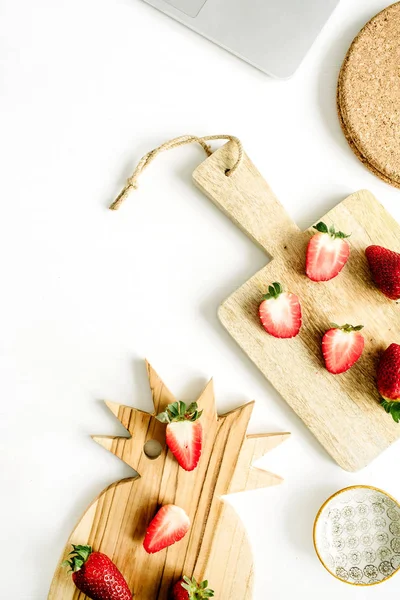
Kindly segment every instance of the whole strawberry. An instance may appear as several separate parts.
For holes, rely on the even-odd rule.
[[[308,244],[306,258],[306,275],[313,281],[318,282],[331,280],[339,274],[348,260],[350,253],[350,248],[345,238],[351,237],[340,231],[336,231],[333,225],[328,228],[325,223],[321,222],[313,227],[318,231],[310,240]]]
[[[367,248],[365,252],[369,265],[373,280],[382,293],[392,300],[396,300],[400,299],[400,254],[380,246],[372,245]]]
[[[378,390],[383,398],[382,404],[387,413],[391,414],[397,424],[400,420],[400,345],[392,343],[385,351],[381,357],[377,370],[377,382]]]
[[[93,600],[132,600],[132,595],[124,578],[116,566],[105,554],[98,552],[93,552],[91,546],[83,545],[72,545],[73,549],[69,556],[69,560],[63,561],[63,566],[69,566],[72,572],[72,578],[75,586],[89,598]]]
[[[195,578],[190,579],[185,576],[182,579],[176,582],[171,591],[170,600],[202,600],[208,598],[214,597],[214,591],[208,588],[208,581],[204,581],[198,584]]]
[[[181,467],[187,471],[191,471],[196,468],[200,458],[202,449],[202,427],[199,419],[202,413],[195,402],[186,407],[184,402],[179,401],[171,404],[166,408],[165,412],[158,414],[157,419],[163,423],[167,423],[166,434],[166,442],[169,448],[174,455]]]

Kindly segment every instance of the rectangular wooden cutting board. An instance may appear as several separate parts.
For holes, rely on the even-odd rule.
[[[341,275],[328,282],[313,283],[305,275],[305,257],[307,244],[313,232],[312,227],[303,233],[289,217],[263,178],[247,156],[231,178],[224,173],[234,162],[237,149],[231,141],[201,164],[192,175],[196,185],[262,248],[272,257],[271,261],[224,302],[219,311],[220,320],[240,346],[305,423],[333,458],[346,470],[355,471],[367,465],[400,436],[400,428],[382,408],[375,382],[376,363],[380,353],[392,342],[400,342],[400,306],[382,295],[372,282],[364,252],[367,246],[375,243],[400,252],[400,227],[370,192],[364,190],[351,195],[319,220],[350,234],[351,256]],[[266,333],[259,322],[258,307],[270,283],[279,281],[285,289],[299,295],[303,312],[303,326],[299,335],[291,340],[276,339]],[[364,324],[365,351],[356,365],[343,375],[332,375],[324,367],[321,351],[321,337],[331,323]]]

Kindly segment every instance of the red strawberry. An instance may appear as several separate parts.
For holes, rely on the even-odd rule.
[[[349,244],[344,239],[350,236],[339,231],[337,233],[333,225],[329,228],[321,222],[313,227],[319,232],[310,239],[307,247],[306,264],[306,275],[313,281],[317,282],[330,280],[337,276],[344,266],[349,258],[350,250]]]
[[[383,407],[393,418],[398,423],[400,420],[400,345],[392,343],[385,351],[381,357],[377,370],[377,384],[379,392],[383,398]]]
[[[167,408],[165,412],[158,414],[157,419],[163,423],[167,423],[166,434],[166,441],[169,448],[174,455],[181,467],[187,471],[191,471],[196,468],[200,458],[202,449],[202,426],[198,419],[201,417],[202,411],[199,411],[196,401],[187,407],[184,402],[179,401],[171,404]]]
[[[186,534],[190,526],[190,522],[189,518],[183,509],[175,505],[170,504],[161,507],[148,526],[144,540],[143,545],[147,553],[152,554],[157,552],[181,540]]]
[[[83,545],[72,545],[73,549],[69,556],[69,560],[63,561],[63,566],[69,566],[72,571],[72,578],[76,587],[92,600],[132,600],[132,595],[124,578],[113,562],[105,554],[98,552],[93,552],[91,546]]]
[[[208,588],[208,581],[203,581],[202,583],[198,584],[195,578],[190,579],[185,576],[182,579],[176,582],[171,591],[170,600],[202,600],[207,598],[214,597],[214,591]]]
[[[400,254],[379,246],[374,245],[368,247],[365,251],[373,279],[380,291],[389,298],[395,300],[400,299]]]
[[[259,306],[259,315],[264,329],[271,335],[278,338],[293,338],[299,333],[302,322],[302,317],[301,306],[298,298],[295,294],[284,292],[280,284],[276,282],[268,288],[269,293],[263,296],[264,299]]]
[[[344,372],[351,368],[358,360],[362,354],[364,347],[364,339],[360,332],[363,327],[362,325],[354,327],[348,324],[341,326],[333,324],[331,329],[326,332],[322,339],[322,350],[327,370],[331,373],[335,374],[339,374]]]

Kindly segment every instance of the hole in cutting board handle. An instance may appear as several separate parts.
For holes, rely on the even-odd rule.
[[[149,440],[144,444],[143,449],[144,453],[149,460],[154,460],[158,458],[161,454],[163,450],[163,448],[161,444],[156,440]]]

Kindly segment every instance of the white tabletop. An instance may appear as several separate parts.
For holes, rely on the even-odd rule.
[[[250,432],[292,431],[292,439],[266,458],[263,465],[286,478],[282,486],[239,496],[234,499],[253,543],[257,573],[254,600],[382,598],[398,600],[400,575],[375,588],[359,589],[337,582],[320,565],[314,553],[311,535],[314,516],[321,503],[338,488],[357,483],[379,486],[400,499],[399,444],[392,447],[361,473],[347,474],[337,466],[221,326],[215,313],[222,300],[266,263],[266,257],[191,184],[191,172],[204,157],[200,148],[188,147],[162,156],[143,176],[140,187],[118,213],[106,210],[140,155],[169,138],[186,133],[204,134],[231,133],[241,137],[248,153],[290,213],[304,229],[353,191],[368,187],[399,221],[400,193],[371,175],[354,157],[341,132],[336,115],[335,92],[338,69],[354,34],[389,0],[343,0],[292,81],[274,81],[138,0],[2,0],[0,4],[0,194],[1,200],[0,449],[2,525],[0,529],[2,577],[0,599],[39,600],[45,598],[58,557],[73,526],[92,499],[110,483],[130,474],[129,468],[91,441],[90,433],[117,434],[124,431],[100,401],[106,398],[150,410],[150,397],[142,358],[147,357],[179,399],[195,399],[209,376],[214,376],[220,412],[251,399],[257,399]]]

